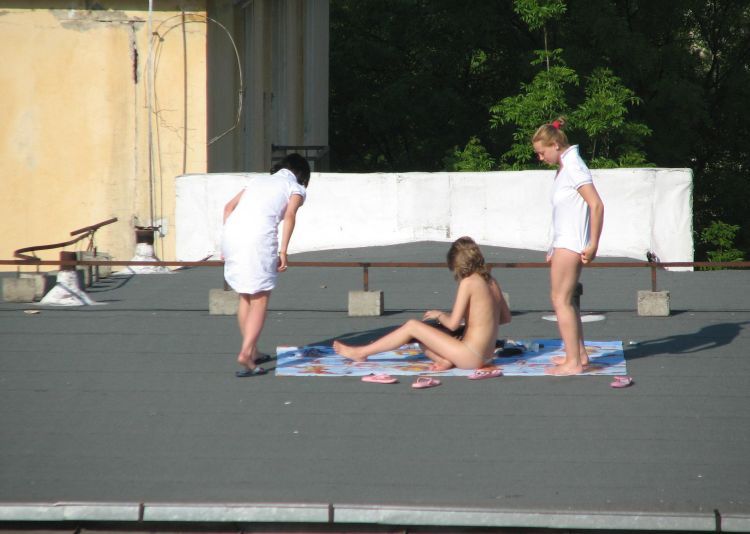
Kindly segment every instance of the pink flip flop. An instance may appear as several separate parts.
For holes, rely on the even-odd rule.
[[[384,384],[391,384],[399,382],[395,377],[387,374],[371,374],[366,376],[363,376],[361,380],[365,382]]]
[[[418,377],[416,381],[412,383],[412,388],[418,389],[422,389],[434,387],[441,385],[441,381],[438,379],[430,377],[426,377],[422,376],[423,377]]]
[[[615,376],[613,380],[610,384],[611,387],[616,388],[625,388],[631,386],[634,382],[631,377],[627,376]]]
[[[488,370],[476,369],[474,373],[466,377],[471,380],[479,380],[489,378],[493,378],[503,376],[503,373],[501,369],[486,369]]]

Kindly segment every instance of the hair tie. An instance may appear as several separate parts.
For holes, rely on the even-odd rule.
[[[560,129],[561,124],[559,120],[554,120],[551,124],[553,127],[554,128],[558,130]]]

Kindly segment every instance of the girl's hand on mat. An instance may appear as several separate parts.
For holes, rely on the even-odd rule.
[[[442,311],[438,310],[429,310],[424,313],[423,320],[439,320],[439,318],[443,313]]]

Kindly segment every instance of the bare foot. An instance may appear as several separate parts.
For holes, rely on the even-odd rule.
[[[552,356],[550,359],[551,362],[556,365],[563,365],[567,359],[563,356]],[[586,367],[589,363],[589,359],[588,354],[584,353],[581,357],[581,366]]]
[[[545,374],[549,375],[558,376],[569,376],[581,374],[583,371],[583,366],[572,364],[565,363],[558,365],[545,369]]]
[[[446,360],[446,363],[439,362],[434,362],[429,368],[430,371],[437,371],[435,372],[445,371],[450,369],[454,367],[454,364]]]
[[[252,362],[252,354],[244,354],[240,351],[237,358],[237,362],[241,365],[247,368],[249,368],[248,364]]]
[[[333,342],[333,348],[336,353],[344,357],[352,360],[361,362],[366,360],[368,355],[362,350],[362,347],[359,347],[347,345],[337,340]]]

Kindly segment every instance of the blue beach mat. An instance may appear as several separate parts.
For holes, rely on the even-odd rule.
[[[376,354],[370,357],[364,362],[355,362],[337,355],[331,346],[320,345],[299,347],[281,346],[277,348],[276,376],[362,376],[370,374],[410,375],[469,376],[474,370],[453,369],[439,372],[429,371],[431,361],[420,351],[419,344],[407,344],[396,350]],[[499,356],[494,359],[490,367],[501,368],[505,376],[543,376],[545,369],[553,365],[549,359],[553,356],[564,356],[561,339],[535,339],[534,340],[514,341],[508,340],[505,345],[506,349],[516,347],[522,349],[521,354],[510,356]],[[585,370],[584,375],[627,375],[622,341],[585,341],[591,364]]]

